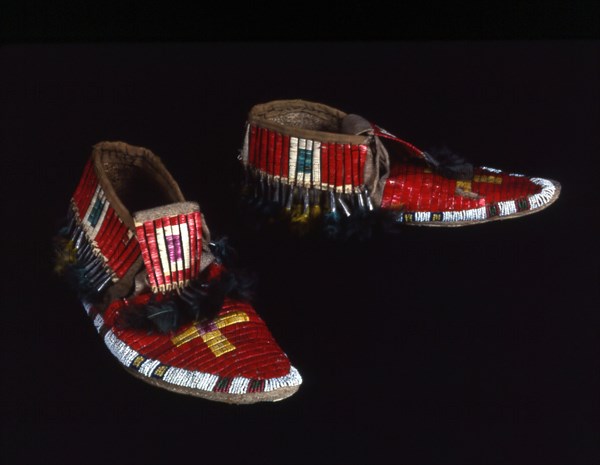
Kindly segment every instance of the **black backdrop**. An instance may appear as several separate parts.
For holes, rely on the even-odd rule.
[[[592,463],[599,461],[598,289],[597,202],[599,138],[599,43],[586,41],[354,41],[335,42],[9,45],[0,49],[1,91],[2,210],[4,219],[2,456],[5,463]],[[105,140],[120,140],[151,149],[164,160],[188,198],[198,201],[215,236],[228,235],[239,251],[240,264],[257,272],[260,282],[256,307],[305,380],[297,395],[278,403],[236,407],[173,394],[150,386],[127,375],[109,353],[73,295],[51,274],[50,243],[93,144]],[[304,98],[360,114],[422,148],[445,144],[475,163],[558,180],[564,186],[561,198],[549,210],[520,219],[456,229],[406,228],[401,234],[360,244],[307,240],[276,234],[256,234],[240,225],[235,204],[236,159],[246,114],[253,104],[281,98]]]

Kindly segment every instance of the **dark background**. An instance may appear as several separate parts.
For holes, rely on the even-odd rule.
[[[600,152],[599,42],[586,40],[341,41],[52,44],[8,44],[0,49],[1,89],[2,214],[4,218],[3,341],[2,460],[7,463],[596,463],[600,462],[598,335],[597,157]],[[232,406],[174,394],[150,386],[126,374],[105,347],[76,299],[51,272],[51,238],[62,219],[92,145],[102,140],[118,140],[147,147],[162,158],[188,198],[199,202],[215,237],[228,235],[238,250],[240,264],[258,274],[260,282],[256,308],[305,380],[297,395],[278,403]],[[423,148],[445,144],[475,163],[557,180],[564,186],[560,200],[544,212],[518,219],[456,229],[405,228],[400,234],[359,244],[300,239],[268,232],[257,234],[240,224],[236,203],[237,154],[247,113],[253,104],[281,98],[304,98],[359,114]]]

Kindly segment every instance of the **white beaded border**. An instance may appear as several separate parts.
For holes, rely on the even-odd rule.
[[[473,221],[479,221],[487,219],[489,215],[487,207],[483,206],[478,208],[465,210],[438,212],[421,211],[407,212],[400,214],[397,220],[399,222],[409,222],[404,218],[408,215],[412,216],[410,222],[450,222]],[[542,187],[541,192],[527,196],[529,210],[534,210],[544,206],[552,201],[556,193],[556,187],[551,181],[541,178],[530,178],[530,181]],[[519,212],[515,199],[495,203],[499,210],[496,216],[502,217],[512,215]],[[485,167],[481,167],[489,172],[500,173],[501,171],[496,169]],[[433,220],[433,215],[441,215],[441,219]],[[522,175],[512,175],[515,176],[524,176]]]
[[[216,375],[174,367],[170,366],[165,372],[161,379],[168,383],[183,387],[211,392],[220,378]],[[110,328],[104,336],[104,342],[112,354],[125,366],[129,368],[133,362],[140,354],[118,338]],[[265,380],[263,392],[267,392],[286,387],[299,386],[303,381],[297,369],[292,366],[289,373],[284,376]],[[226,392],[232,394],[247,394],[251,379],[244,377],[234,377],[229,384],[229,388]],[[161,365],[161,361],[146,358],[137,371],[141,374],[149,378],[156,368]],[[99,333],[104,323],[102,318],[98,313],[93,320],[96,329]],[[90,315],[92,304],[83,302],[86,313]]]

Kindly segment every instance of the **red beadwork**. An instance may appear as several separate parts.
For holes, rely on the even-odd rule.
[[[480,198],[471,198],[457,193],[457,181],[445,178],[438,174],[431,172],[427,167],[410,164],[393,164],[383,192],[382,208],[401,209],[408,211],[423,211],[440,212],[478,208],[486,204],[494,203],[526,197],[540,192],[541,188],[524,176],[514,176],[504,173],[492,173],[481,168],[474,169],[474,179],[470,184],[470,193]],[[492,179],[496,182],[477,182],[476,179]]]
[[[248,161],[251,166],[256,166],[256,148],[257,134],[258,130],[256,126],[250,126],[249,141],[249,148]]]
[[[259,163],[260,168],[263,172],[267,172],[267,159],[268,137],[268,130],[260,127],[260,165]]]
[[[275,170],[275,133],[269,130],[268,135],[268,146],[267,151],[268,157],[267,172],[272,175],[277,173]]]
[[[93,166],[90,159],[85,167],[83,176],[80,183],[73,196],[81,220],[83,218],[90,204],[91,200],[98,185],[98,181],[96,175],[95,175]]]
[[[360,186],[364,181],[364,170],[368,150],[366,145],[338,144],[299,138],[300,143],[306,140],[307,148],[312,157],[319,156],[319,176],[320,182],[314,187],[323,188],[325,184],[343,188],[346,193],[352,192],[354,187]],[[290,136],[250,124],[249,128],[248,153],[248,164],[267,174],[280,177],[293,184],[312,184],[314,169],[316,162],[307,158],[307,162],[311,168],[307,173],[302,166],[297,166],[296,171],[290,180],[289,165]],[[314,149],[318,142],[320,149],[320,154]],[[311,152],[308,147],[313,147]]]
[[[193,277],[197,276],[200,272],[200,259],[202,252],[202,221],[201,216],[199,212],[193,212],[194,219],[194,223],[196,228],[196,234],[194,234],[196,241],[195,257],[196,261],[196,268],[194,274],[193,272]]]
[[[160,264],[159,252],[157,247],[154,226],[151,221],[144,223],[144,231],[149,253],[151,267],[145,261],[148,274],[153,273],[156,278],[156,282],[159,287],[164,286],[166,282],[163,276],[162,268],[159,266],[155,266],[156,263]]]
[[[213,374],[224,377],[242,376],[253,379],[265,379],[285,376],[290,370],[290,364],[265,324],[249,304],[227,299],[217,317],[221,317],[235,311],[245,312],[249,320],[225,327],[218,330],[236,349],[216,357],[200,336],[178,347],[173,344],[172,337],[183,332],[190,326],[181,329],[175,334],[148,334],[146,330],[113,329],[117,336],[130,347],[146,357],[155,359],[166,365]],[[107,316],[106,322],[113,321],[115,312],[127,310],[123,302],[120,306],[116,305],[110,307],[111,316]],[[129,302],[132,305],[148,301],[148,295],[137,297]]]
[[[168,290],[172,288],[185,286],[185,282],[196,277],[200,271],[200,261],[202,250],[202,234],[201,215],[197,211],[186,214],[149,220],[136,228],[136,236],[148,275],[154,275],[156,279],[150,278],[150,282],[153,289]],[[185,225],[187,230],[187,238],[181,233],[182,229],[179,225]],[[161,255],[161,248],[165,249]],[[161,289],[164,284],[165,289]],[[167,234],[170,230],[171,234]]]
[[[343,150],[344,164],[344,191],[346,192],[347,188],[352,185],[352,161],[351,144],[344,144],[343,146],[344,152]]]
[[[351,154],[352,162],[352,183],[354,188],[360,186],[360,178],[359,169],[360,165],[359,152],[359,146],[355,145],[352,145],[352,156]]]
[[[145,225],[139,225],[136,229],[136,233],[138,241],[140,245],[142,257],[145,264],[151,263],[150,253],[148,244],[146,240],[145,230]],[[148,276],[149,282],[152,288],[157,288],[158,284],[154,273],[148,272]]]
[[[343,187],[344,183],[344,148],[343,144],[335,144],[335,155],[336,159],[335,166],[335,187]]]
[[[199,268],[199,259],[200,255],[193,252],[198,250],[198,238],[196,234],[193,233],[196,231],[195,219],[195,215],[191,213],[186,214],[188,226],[188,230],[190,242],[190,278],[197,275],[197,271]]]
[[[372,124],[373,129],[376,136],[393,140],[401,144],[407,153],[411,156],[417,158],[424,158],[422,151],[412,144],[384,130],[378,126],[374,124]]]
[[[118,278],[122,278],[137,259],[140,255],[140,251],[137,244],[135,240],[130,240],[125,250],[122,255],[116,263],[114,270]]]
[[[114,221],[119,221],[113,209],[109,206],[106,212],[104,220],[95,238],[95,241],[100,249],[101,250],[105,249],[105,247],[107,240],[107,233]]]
[[[281,134],[278,133],[274,135],[275,142],[274,147],[274,174],[280,177],[281,173],[282,158],[283,156],[282,152],[283,146],[283,138]]]

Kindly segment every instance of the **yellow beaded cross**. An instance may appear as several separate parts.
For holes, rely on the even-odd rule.
[[[237,323],[249,321],[248,315],[242,311],[234,311],[221,316],[212,321],[208,324],[200,324],[194,325],[171,339],[174,345],[178,347],[195,339],[201,337],[208,347],[216,357],[235,350],[235,346],[221,333],[220,329]]]
[[[488,175],[475,175],[472,181],[456,180],[456,189],[455,193],[462,196],[472,198],[479,198],[479,194],[472,192],[472,182],[481,183],[502,184],[502,177],[498,176]]]

